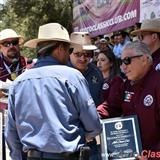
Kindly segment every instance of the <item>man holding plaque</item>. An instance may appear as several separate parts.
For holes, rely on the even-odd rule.
[[[20,54],[20,49],[19,45],[23,43],[23,39],[22,36],[18,35],[14,30],[10,29],[5,29],[0,32],[0,52],[1,50],[0,57],[0,80],[2,81],[6,81],[7,79],[11,80],[15,80],[17,76],[21,74],[24,70],[26,67],[26,63],[24,57],[23,58]]]
[[[128,80],[125,81],[119,88],[119,93],[111,88],[109,98],[105,105],[100,105],[97,109],[100,115],[103,114],[103,116],[106,115],[106,119],[108,117],[120,116],[122,115],[124,116],[137,115],[139,123],[143,150],[140,156],[150,159],[156,160],[160,159],[160,135],[159,137],[160,129],[160,87],[159,83],[160,79],[160,72],[156,71],[152,65],[152,61],[151,52],[147,46],[147,45],[142,42],[135,42],[137,41],[127,44],[123,50],[121,58],[121,67],[125,74]]]

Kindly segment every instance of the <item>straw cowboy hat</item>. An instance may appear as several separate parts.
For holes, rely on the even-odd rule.
[[[160,18],[156,18],[158,19],[147,19],[143,21],[140,29],[136,30],[131,32],[132,35],[136,35],[142,32],[156,32],[160,33]]]
[[[5,29],[1,31],[0,34],[0,43],[1,43],[8,39],[13,38],[18,38],[19,40],[19,44],[21,44],[25,41],[24,40],[22,36],[17,34],[13,29]]]
[[[36,48],[38,43],[40,42],[51,41],[59,41],[66,42],[70,43],[70,40],[68,32],[63,26],[58,23],[50,23],[43,25],[39,27],[38,36],[38,38],[36,39],[32,39],[28,41],[24,44],[24,46],[32,48]]]
[[[94,50],[98,48],[94,45],[92,45],[91,40],[91,38],[88,32],[73,32],[72,34],[71,32],[70,38],[72,43],[74,43],[79,44],[82,48],[82,50]],[[75,48],[77,47],[73,44],[71,44],[71,48]]]

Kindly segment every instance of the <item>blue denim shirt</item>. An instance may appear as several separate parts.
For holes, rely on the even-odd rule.
[[[101,126],[94,102],[89,91],[87,82],[80,72],[72,68],[62,65],[54,59],[50,57],[45,57],[47,58],[38,60],[34,68],[26,71],[15,80],[9,91],[8,120],[5,132],[5,137],[11,152],[11,158],[15,160],[22,160],[21,149],[26,152],[30,149],[36,149],[45,152],[57,153],[66,152],[73,152],[79,149],[80,146],[84,145],[86,135],[93,137],[101,133]]]
[[[123,44],[120,43],[113,48],[113,51],[115,55],[117,58],[121,58],[121,55],[123,50],[126,44],[127,45],[129,42],[130,44],[130,41],[126,39],[125,40]]]

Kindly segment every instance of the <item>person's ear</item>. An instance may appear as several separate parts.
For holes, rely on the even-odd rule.
[[[153,33],[152,35],[152,39],[155,40],[159,37],[158,36],[157,33]]]
[[[148,58],[147,54],[145,54],[141,57],[140,57],[142,60],[143,65],[144,64],[148,63]]]
[[[61,51],[64,50],[64,47],[62,43],[61,43],[58,48],[60,52]]]

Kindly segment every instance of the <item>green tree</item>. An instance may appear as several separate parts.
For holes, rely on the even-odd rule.
[[[67,28],[69,32],[72,32],[72,0],[20,0],[7,0],[6,2],[0,11],[2,24],[1,22],[0,25],[0,29],[8,28],[12,28],[18,32],[20,34],[25,37],[25,40],[36,38],[39,26],[43,24],[53,22],[57,22],[61,24]],[[29,57],[34,57],[35,55],[34,51],[31,51],[25,48],[22,50],[25,55]]]

